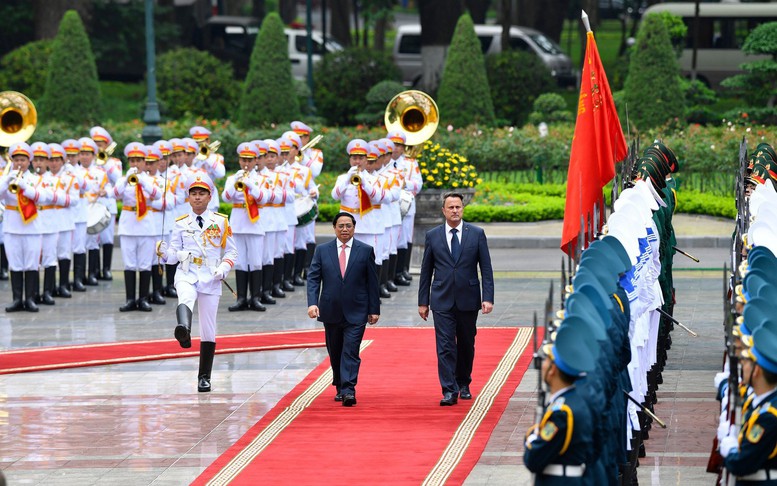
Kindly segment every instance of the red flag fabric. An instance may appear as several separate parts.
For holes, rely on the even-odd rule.
[[[136,216],[138,220],[142,220],[146,216],[147,212],[147,202],[140,183],[136,183]]]
[[[21,216],[24,224],[29,223],[37,217],[37,208],[34,201],[24,196],[21,187],[17,193],[17,199],[18,209]]]
[[[244,186],[244,193],[246,210],[248,215],[249,219],[252,223],[256,223],[260,217],[258,204],[254,198],[250,194],[247,186]]]
[[[359,205],[360,217],[361,217],[368,212],[372,210],[372,206],[369,194],[361,187],[360,183],[357,187],[357,191],[359,195],[359,200],[360,204]]]
[[[602,188],[615,176],[615,162],[624,159],[627,154],[627,146],[617,114],[607,78],[597,48],[593,33],[589,31],[587,35],[586,50],[582,74],[577,118],[571,149],[568,172],[565,210],[561,243],[561,250],[573,257],[581,227],[581,215],[587,224],[593,216],[593,203],[598,203],[599,213],[602,214],[603,204]]]

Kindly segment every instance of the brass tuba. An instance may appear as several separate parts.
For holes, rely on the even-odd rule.
[[[434,100],[427,94],[417,90],[407,90],[398,94],[388,103],[384,115],[384,122],[387,131],[400,131],[406,134],[406,145],[416,147],[418,151],[424,142],[431,138],[437,129],[439,122],[439,110]]]

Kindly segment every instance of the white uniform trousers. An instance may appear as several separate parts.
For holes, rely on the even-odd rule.
[[[289,225],[287,230],[284,235],[283,254],[290,254],[294,253],[295,232],[296,226],[294,225]]]
[[[378,239],[376,234],[362,233],[354,233],[354,238],[359,241],[369,245],[373,248],[376,256],[375,258],[378,265],[382,264],[382,260],[379,255],[377,251]]]
[[[315,222],[311,222],[303,226],[297,226],[296,228],[294,240],[294,250],[303,250],[307,248],[307,244],[315,242]]]
[[[273,250],[273,259],[283,258],[285,251],[285,241],[287,235],[287,231],[274,231],[275,237],[275,242]]]
[[[101,245],[110,244],[114,244],[114,240],[116,220],[116,215],[112,214],[109,223],[107,227],[101,231],[98,235],[98,244]]]
[[[382,239],[382,249],[381,256],[383,260],[387,260],[389,258],[391,245],[391,237],[392,239],[391,227],[384,228],[384,233],[378,237]]]
[[[249,271],[261,270],[263,263],[263,257],[264,235],[254,234],[241,234],[235,233],[234,238],[238,253],[238,258],[233,269],[244,271]]]
[[[152,236],[132,236],[120,235],[120,241],[122,254],[125,270],[134,271],[149,271],[156,258],[156,237]]]
[[[99,237],[99,233],[97,234],[86,234],[86,249],[87,251],[91,250],[100,249]]]
[[[73,242],[73,230],[68,230],[66,231],[62,231],[57,233],[57,252],[56,250],[58,260],[67,260],[71,259],[72,250]]]
[[[41,236],[41,257],[40,261],[42,269],[47,267],[56,266],[58,261],[57,256],[57,242],[59,233],[48,233]]]
[[[195,301],[198,305],[198,319],[200,326],[200,336],[202,342],[216,342],[217,322],[216,320],[220,295],[200,293],[196,290],[195,286],[185,281],[176,279],[175,285],[178,296],[178,303],[186,305],[193,313]]]
[[[5,235],[6,253],[9,264],[9,269],[14,272],[29,271],[38,271],[41,253],[42,239],[42,235],[38,234],[9,234]]]
[[[262,251],[262,265],[272,265],[277,251],[276,244],[276,240],[277,232],[266,232],[264,236],[263,246]]]
[[[407,244],[412,244],[413,233],[414,227],[414,220],[415,214],[411,215],[407,215],[403,218],[402,223],[402,233],[404,237],[404,246],[400,243],[399,248],[407,248]]]
[[[396,256],[399,245],[399,241],[402,237],[402,228],[401,224],[397,225],[391,227],[391,231],[390,248],[389,253]]]
[[[86,222],[76,222],[72,240],[72,250],[74,254],[82,254],[86,253],[86,238],[87,236],[86,227],[87,229]]]

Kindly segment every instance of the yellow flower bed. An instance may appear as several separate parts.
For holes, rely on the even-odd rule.
[[[478,176],[475,166],[469,163],[468,159],[443,147],[438,143],[427,141],[424,145],[423,150],[419,156],[418,161],[425,187],[439,189],[472,188],[483,181]]]

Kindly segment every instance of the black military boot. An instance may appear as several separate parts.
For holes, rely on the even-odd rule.
[[[244,311],[249,309],[248,302],[246,298],[248,289],[248,272],[241,270],[235,270],[236,286],[237,298],[236,303],[228,308],[229,312]]]
[[[57,266],[51,266],[49,267],[45,267],[44,272],[43,292],[40,299],[40,303],[44,305],[55,305],[55,301],[53,295],[56,284],[56,274]]]
[[[86,281],[83,283],[88,286],[97,286],[98,284],[97,275],[99,270],[100,260],[100,252],[98,248],[93,250],[89,250],[88,255],[88,275]]]
[[[162,285],[163,277],[159,274],[160,266],[158,265],[152,265],[151,275],[152,285],[152,292],[148,299],[150,304],[165,305],[166,303],[165,299],[162,296]]]
[[[198,375],[198,392],[211,392],[211,375],[213,362],[215,354],[216,342],[200,342],[200,361]]]
[[[386,285],[387,289],[391,292],[397,292],[398,288],[394,282],[395,272],[396,274],[397,254],[389,255],[388,265],[384,271],[386,274]],[[384,265],[386,262],[384,260]]]
[[[253,310],[262,312],[266,311],[266,307],[262,304],[261,292],[263,276],[263,269],[258,270],[252,270],[249,274],[249,279],[251,295],[249,303],[249,308]]]
[[[303,278],[306,279],[308,270],[312,261],[314,253],[316,247],[316,243],[308,243],[306,246],[306,256],[304,264]]]
[[[285,298],[286,296],[282,288],[281,287],[283,278],[284,266],[284,258],[275,258],[273,266],[272,287],[272,291],[271,296],[277,298]]]
[[[25,303],[24,301],[25,310],[29,312],[38,312],[39,309],[35,302],[39,287],[39,274],[37,270],[32,271],[25,271],[24,274],[25,296]]]
[[[398,249],[394,265],[394,269],[393,274],[391,271],[389,276],[394,279],[395,285],[400,286],[410,286],[410,281],[406,279],[403,274],[403,269],[402,267],[406,258],[407,249]]]
[[[283,261],[283,266],[284,270],[283,277],[281,285],[282,289],[287,292],[294,292],[295,288],[293,284],[294,258],[294,254],[284,254]]]
[[[136,282],[137,282],[136,278],[137,274],[134,270],[124,270],[125,287],[126,301],[125,305],[119,308],[120,312],[128,312],[137,310],[137,303],[135,297]]]
[[[60,283],[59,287],[55,289],[55,295],[59,297],[66,298],[70,298],[72,297],[71,293],[69,289],[70,285],[69,281],[70,261],[69,259],[63,259],[58,261],[59,265],[60,279]]]
[[[149,290],[151,279],[151,271],[140,271],[139,284],[139,297],[137,301],[137,310],[145,312],[151,312],[153,309],[148,301],[149,297]]]
[[[85,292],[87,287],[84,287],[86,263],[86,254],[73,254],[73,283],[72,290],[78,292]]]
[[[5,244],[0,244],[0,280],[9,280],[9,267],[7,257],[5,250]]]
[[[294,256],[294,263],[293,282],[292,282],[294,286],[305,286],[305,282],[302,277],[306,256],[306,250],[302,249],[296,249]]]
[[[273,280],[274,270],[274,265],[266,265],[262,267],[263,276],[262,280],[261,303],[264,304],[273,305],[277,302],[272,297]]]
[[[166,280],[167,284],[164,290],[163,295],[167,297],[174,298],[178,297],[174,282],[175,282],[175,274],[177,269],[177,265],[166,264],[165,266]]]
[[[391,294],[383,283],[382,281],[383,269],[383,265],[377,265],[377,270],[379,285],[379,294],[381,298],[390,298]]]
[[[5,312],[18,312],[24,310],[23,292],[24,288],[24,276],[23,272],[10,271],[10,278],[12,290],[13,300],[11,305],[5,308]]]
[[[114,245],[112,244],[102,244],[103,254],[103,265],[101,275],[102,275],[101,280],[112,281],[112,274],[111,270],[113,249]]]
[[[179,304],[176,310],[177,320],[177,325],[174,332],[174,335],[182,348],[191,348],[191,340],[190,336],[192,316],[192,312],[185,304]]]

